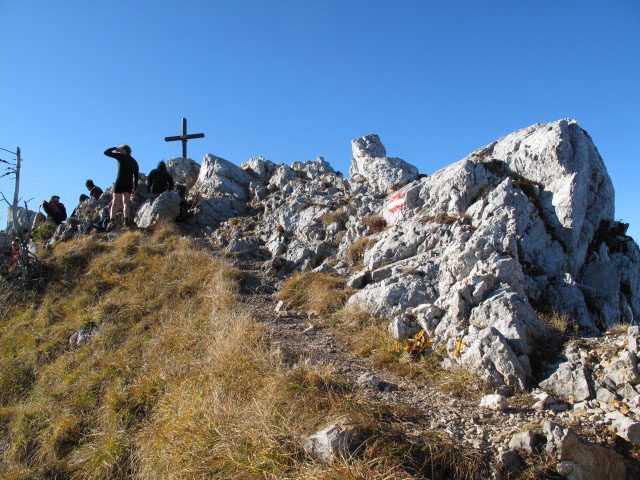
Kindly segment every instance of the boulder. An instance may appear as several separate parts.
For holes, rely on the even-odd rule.
[[[526,452],[529,455],[537,454],[545,439],[540,435],[531,431],[522,431],[512,436],[512,437],[509,443],[509,448]]]
[[[546,450],[547,454],[554,456],[562,463],[561,470],[568,480],[617,480],[625,478],[626,469],[623,457],[619,454],[612,450],[589,442],[569,429],[545,420],[543,427],[547,439]]]
[[[179,195],[176,191],[166,191],[161,194],[154,200],[148,200],[143,203],[138,210],[135,217],[135,222],[138,227],[145,229],[152,228],[163,222],[172,222],[177,218],[180,212],[180,207],[181,199]]]
[[[416,167],[398,158],[386,157],[386,151],[377,135],[368,135],[363,137],[352,140],[353,159],[349,172],[352,179],[364,179],[371,190],[376,193],[386,194],[392,186],[405,182],[410,182],[418,178],[418,171]]]
[[[89,323],[80,330],[76,332],[70,337],[69,342],[70,347],[77,347],[90,342],[93,336],[97,334],[99,329],[98,326],[92,323]]]
[[[628,441],[636,445],[640,445],[640,422],[626,416],[620,412],[615,411],[606,414],[605,418],[610,421],[612,426],[618,435]]]
[[[241,169],[250,174],[262,185],[266,184],[276,168],[276,165],[272,162],[261,157],[253,158],[241,164]]]
[[[346,458],[351,454],[357,445],[357,441],[360,433],[359,429],[347,420],[340,420],[304,440],[303,446],[309,455],[326,463],[332,463],[335,459]]]
[[[579,402],[593,398],[595,395],[593,383],[589,370],[585,365],[580,355],[571,344],[565,350],[564,356],[566,360],[556,364],[555,369],[551,375],[540,383],[540,387],[551,392],[559,397],[566,398],[572,397],[574,401]]]
[[[506,410],[509,406],[508,400],[503,395],[497,394],[492,394],[483,396],[480,402],[480,406],[491,410],[502,411]]]
[[[200,168],[200,164],[189,158],[186,159],[179,157],[170,159],[166,162],[167,168],[175,183],[185,185],[187,190],[191,189],[198,179]]]
[[[234,217],[245,215],[250,211],[248,206],[243,202],[224,197],[217,197],[198,201],[194,208],[194,214],[191,221],[200,226],[216,226],[220,223]]]
[[[247,201],[249,198],[248,185],[254,179],[239,167],[228,161],[210,154],[207,154],[204,159],[197,179],[190,192],[190,198],[193,200],[217,198],[221,197],[239,201]]]

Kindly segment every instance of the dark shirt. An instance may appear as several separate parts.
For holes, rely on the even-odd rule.
[[[63,222],[67,217],[66,210],[64,204],[57,202],[48,202],[44,201],[42,206],[48,217],[54,221],[58,225]]]
[[[166,169],[158,168],[152,170],[149,174],[148,179],[150,187],[149,191],[154,194],[160,194],[164,192],[173,188],[174,184],[172,177]]]
[[[97,200],[99,200],[102,194],[103,194],[103,190],[99,187],[94,185],[89,191],[90,196]]]
[[[116,179],[116,184],[120,183],[128,186],[133,179],[133,191],[137,188],[139,177],[139,169],[138,164],[132,156],[115,151],[117,147],[113,147],[104,151],[104,155],[114,158],[118,161],[118,173]]]

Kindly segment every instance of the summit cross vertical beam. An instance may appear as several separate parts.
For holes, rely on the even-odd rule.
[[[165,137],[166,142],[174,141],[178,141],[178,140],[182,142],[182,158],[187,159],[187,142],[189,139],[202,138],[205,136],[204,133],[192,134],[187,135],[187,119],[182,117],[182,135],[179,136]]]

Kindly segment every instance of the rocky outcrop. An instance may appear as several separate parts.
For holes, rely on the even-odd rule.
[[[353,155],[352,164],[349,171],[352,182],[357,183],[366,182],[374,193],[386,194],[393,186],[410,182],[419,177],[417,168],[398,158],[386,156],[386,150],[380,141],[378,135],[368,135],[351,141]]]
[[[238,201],[247,201],[249,198],[248,186],[252,179],[250,175],[234,164],[224,159],[223,159],[210,154],[206,155],[200,168],[198,177],[190,192],[191,199],[196,201],[202,199],[207,200],[213,198],[227,198]]]
[[[135,217],[135,222],[138,227],[146,229],[154,227],[160,223],[165,222],[172,222],[177,218],[180,212],[180,207],[181,199],[177,192],[173,191],[167,191],[160,194],[156,199],[149,199],[140,206]]]
[[[189,191],[198,179],[200,169],[200,165],[192,159],[179,157],[170,159],[166,162],[167,170],[172,177],[175,183],[183,184]]]
[[[548,454],[560,460],[556,468],[558,472],[570,480],[615,480],[625,478],[626,468],[622,456],[611,450],[587,441],[568,428],[546,421],[543,426],[547,440],[546,450]]]
[[[565,119],[522,129],[492,143],[429,176],[419,176],[417,169],[404,161],[388,156],[377,134],[352,140],[353,157],[348,181],[322,158],[285,165],[257,157],[238,166],[213,155],[207,155],[189,192],[189,214],[186,223],[230,253],[264,261],[265,272],[285,275],[297,270],[313,269],[345,275],[349,286],[359,290],[347,301],[389,321],[389,334],[401,340],[423,329],[434,344],[446,347],[447,355],[442,364],[447,368],[465,367],[496,384],[525,390],[533,376],[532,361],[537,342],[550,334],[539,318],[540,313],[554,313],[572,318],[583,334],[594,335],[619,322],[636,323],[640,317],[640,249],[626,233],[626,226],[614,220],[614,191],[604,163],[588,134],[574,121]],[[638,373],[632,357],[619,359],[606,384],[595,378],[578,353],[567,350],[563,359],[549,368],[541,385],[557,397],[581,402],[633,394],[625,385],[635,388]],[[168,162],[188,186],[195,175],[196,162],[178,159]],[[140,206],[140,219],[153,209],[150,202]]]

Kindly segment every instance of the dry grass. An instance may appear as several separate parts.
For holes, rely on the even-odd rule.
[[[491,391],[486,381],[474,374],[462,368],[451,371],[445,371],[440,364],[447,354],[444,345],[436,346],[425,355],[416,357],[398,346],[395,341],[387,331],[388,320],[373,317],[366,309],[358,306],[347,306],[332,316],[330,321],[336,326],[343,342],[357,354],[371,358],[375,365],[388,369],[417,383],[429,386],[457,398],[478,399],[484,394]]]
[[[148,237],[138,232],[123,233],[113,243],[97,235],[58,245],[46,260],[53,273],[46,292],[14,306],[12,313],[0,323],[0,395],[0,436],[8,444],[0,443],[0,477],[10,479],[209,479],[309,479],[430,479],[432,467],[462,478],[481,478],[471,454],[440,439],[425,441],[405,437],[400,426],[414,420],[416,414],[403,408],[367,403],[327,369],[300,362],[293,366],[265,341],[265,333],[238,299],[240,275],[234,268],[192,246],[165,226]],[[329,419],[348,417],[363,430],[362,444],[353,457],[327,466],[308,458],[300,447],[300,439],[324,426]],[[70,349],[68,336],[90,322],[100,327],[90,344]],[[330,297],[341,291],[335,278],[315,278],[308,285],[324,285]],[[318,300],[329,312],[337,305]]]
[[[575,320],[568,316],[555,313],[549,314],[539,314],[540,321],[547,327],[556,332],[566,335],[575,335],[578,333],[579,327]]]
[[[282,300],[293,306],[315,314],[324,315],[332,313],[342,308],[347,299],[354,293],[354,290],[345,288],[346,279],[340,275],[309,271],[303,273],[295,274],[285,282],[278,296]]]
[[[364,255],[366,251],[374,244],[376,243],[376,239],[374,239],[367,237],[362,237],[346,249],[345,255],[345,259],[348,264],[352,267],[360,267],[363,265]]]
[[[368,234],[374,234],[379,233],[383,231],[387,228],[387,223],[385,219],[381,216],[374,216],[366,216],[362,219],[368,229]]]
[[[610,327],[607,331],[608,333],[616,335],[626,335],[627,331],[630,326],[630,324],[626,323],[620,323]]]
[[[325,228],[334,223],[343,223],[348,220],[348,216],[347,212],[343,209],[339,209],[339,210],[327,212],[320,217],[321,222]]]
[[[449,215],[445,212],[441,212],[433,216],[425,216],[418,218],[418,221],[426,223],[434,223],[442,225],[447,225],[455,223],[457,221],[464,224],[465,220],[464,219],[455,217]]]

